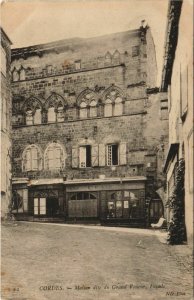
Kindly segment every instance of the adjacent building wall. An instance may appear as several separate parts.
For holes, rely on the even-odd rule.
[[[11,90],[11,75],[10,71],[11,57],[11,51],[10,47],[11,43],[5,32],[1,28],[1,217],[5,218],[8,212],[8,207],[10,202],[11,196],[11,127],[12,111]]]

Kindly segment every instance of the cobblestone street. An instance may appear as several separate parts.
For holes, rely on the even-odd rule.
[[[2,225],[2,299],[35,300],[53,299],[66,300],[82,299],[86,300],[99,299],[107,300],[122,299],[126,300],[135,299],[149,300],[154,299],[192,299],[191,255],[188,246],[171,246],[164,244],[165,233],[149,230],[76,225],[38,224],[24,222],[20,223]]]

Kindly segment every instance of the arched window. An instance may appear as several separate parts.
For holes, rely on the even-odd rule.
[[[42,122],[41,117],[42,119],[41,114],[41,109],[39,108],[37,108],[34,115],[34,124],[41,124]]]
[[[90,117],[96,117],[97,115],[97,105],[96,107],[97,104],[95,100],[92,100],[90,104]]]
[[[17,70],[14,70],[13,75],[12,73],[13,81],[18,81],[19,79],[19,75]]]
[[[107,52],[105,56],[105,64],[111,64],[112,57],[110,53],[111,52]]]
[[[112,101],[110,99],[106,99],[104,109],[104,116],[107,117],[112,116]]]
[[[56,117],[55,108],[52,106],[48,108],[48,123],[52,123],[56,122]]]
[[[61,145],[57,143],[51,143],[47,148],[45,152],[45,168],[51,170],[56,169],[60,169],[64,167],[64,162],[65,158],[64,151]]]
[[[80,107],[80,119],[84,119],[87,118],[87,106],[86,102],[81,102]]]
[[[122,115],[123,113],[123,109],[122,98],[118,97],[117,97],[115,101],[114,114],[116,116]]]
[[[64,115],[63,106],[59,106],[57,110],[57,122],[63,122],[64,120]]]
[[[31,109],[28,109],[26,112],[26,125],[33,125],[33,113]]]
[[[30,145],[24,150],[22,160],[22,170],[25,171],[34,171],[41,170],[42,168],[42,157],[41,153],[39,149],[36,145]]]
[[[20,72],[20,80],[25,80],[25,69],[23,67]]]

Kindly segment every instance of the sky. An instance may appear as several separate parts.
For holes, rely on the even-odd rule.
[[[167,16],[168,0],[86,0],[38,0],[8,0],[1,3],[1,25],[13,43],[12,48],[22,47],[54,41],[68,38],[79,37],[93,37],[111,33],[120,32],[140,28],[141,20],[145,19],[151,29],[156,49],[156,55],[158,67],[158,76],[157,83],[160,85],[161,72],[164,52],[164,41],[166,28]]]

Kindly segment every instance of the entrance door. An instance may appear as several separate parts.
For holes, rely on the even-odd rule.
[[[158,221],[161,216],[162,218],[162,216],[164,212],[163,204],[161,200],[159,199],[154,199],[152,200],[151,200],[149,208],[150,223],[153,223]]]
[[[55,197],[48,197],[46,202],[47,206],[47,215],[51,217],[55,216],[58,210],[59,210],[59,206],[58,199]]]
[[[97,207],[98,203],[96,198],[93,194],[86,192],[78,192],[80,193],[75,193],[68,202],[68,216],[71,218],[94,218],[98,217],[98,211]]]

